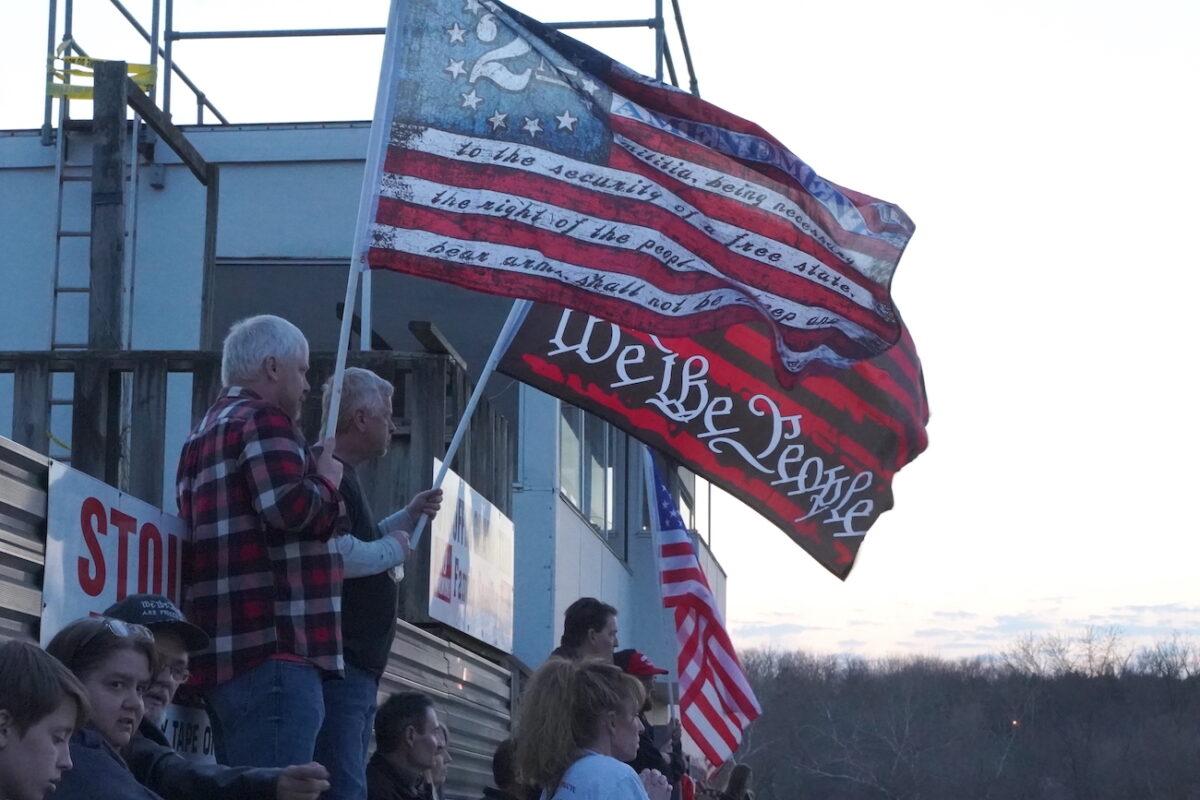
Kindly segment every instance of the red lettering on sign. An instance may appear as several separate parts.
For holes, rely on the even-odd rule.
[[[86,594],[94,597],[100,595],[104,587],[106,576],[105,562],[97,534],[107,535],[105,508],[102,502],[93,497],[87,497],[81,505],[81,531],[91,559],[80,557],[77,564],[78,579],[80,586]]]
[[[128,543],[127,536],[135,534],[137,522],[135,518],[113,507],[110,512],[110,523],[117,528],[118,536],[118,555],[116,596],[118,601],[122,600],[127,596],[128,566]]]
[[[153,565],[153,586],[152,593],[162,595],[163,549],[162,535],[154,524],[148,522],[141,526],[139,537],[138,593],[146,593],[150,590],[151,562]]]

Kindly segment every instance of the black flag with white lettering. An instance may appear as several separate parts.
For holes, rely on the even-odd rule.
[[[925,449],[928,412],[921,367],[911,338],[905,328],[898,343],[880,355],[844,369],[810,366],[790,389],[782,387],[772,366],[772,339],[765,323],[745,323],[687,338],[665,338],[630,330],[588,315],[547,305],[535,305],[498,367],[503,372],[603,418],[736,497],[774,523],[831,572],[843,579],[849,574],[865,532],[892,504],[892,475]]]

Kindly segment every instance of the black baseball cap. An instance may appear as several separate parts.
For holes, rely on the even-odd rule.
[[[207,648],[211,638],[199,627],[187,621],[181,611],[166,597],[153,594],[133,594],[104,610],[104,616],[147,627],[153,632],[157,630],[170,630],[179,635],[188,651],[197,651]]]

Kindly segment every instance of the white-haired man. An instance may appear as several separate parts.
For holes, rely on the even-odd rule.
[[[366,762],[374,721],[379,683],[393,643],[399,596],[393,568],[403,564],[410,550],[408,534],[422,514],[433,518],[441,506],[442,490],[427,490],[416,495],[406,507],[377,523],[356,476],[357,466],[386,454],[395,429],[392,419],[393,385],[368,369],[346,368],[338,417],[335,456],[344,464],[344,474],[339,489],[346,503],[351,535],[339,537],[334,544],[344,558],[342,634],[346,664],[345,679],[324,682],[325,718],[317,743],[316,759],[329,770],[331,787],[322,800],[367,800]],[[328,382],[324,388],[324,405],[328,411],[331,389]]]
[[[318,458],[307,447],[297,425],[303,399],[307,391],[308,344],[294,324],[267,314],[234,323],[224,342],[222,365],[223,392],[184,444],[177,476],[178,511],[190,529],[183,579],[186,617],[209,635],[212,644],[192,658],[193,682],[203,690],[213,715],[218,760],[232,766],[280,767],[311,762],[324,714],[322,678],[341,675],[344,667],[340,635],[341,562],[329,539],[345,529],[345,507],[337,490],[343,467],[333,456],[335,441],[326,441]]]

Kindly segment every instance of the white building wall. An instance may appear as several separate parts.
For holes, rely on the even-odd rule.
[[[557,572],[555,621],[555,646],[562,633],[564,613],[567,607],[578,598],[586,596],[595,597],[614,606],[620,611],[627,611],[620,619],[621,627],[626,626],[630,617],[632,572],[600,538],[575,510],[559,497],[556,532]]]
[[[557,555],[555,546],[558,493],[557,400],[529,386],[521,385],[519,389],[519,410],[517,484],[514,488],[513,505],[515,527],[514,614],[514,654],[530,667],[536,667],[555,646]]]
[[[221,207],[218,232],[218,257],[349,258],[352,249],[353,230],[363,166],[362,162],[310,162],[298,170],[294,164],[242,163],[221,166]]]
[[[149,186],[150,177],[144,168],[139,175],[137,249],[133,287],[132,343],[135,349],[195,349],[199,348],[200,314],[204,250],[205,187],[184,166],[169,166],[164,170],[165,184],[162,191]]]
[[[0,275],[0,348],[12,350],[41,350],[49,348],[50,333],[46,322],[49,318],[52,286],[50,266],[53,262],[55,195],[53,191],[53,173],[47,166],[37,169],[24,166],[35,160],[24,158],[39,152],[28,153],[27,141],[0,138],[0,164],[10,159],[22,166],[0,170]],[[37,139],[31,136],[30,140],[37,148]]]

